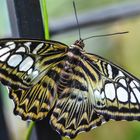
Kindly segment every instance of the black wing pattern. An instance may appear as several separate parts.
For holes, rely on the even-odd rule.
[[[15,108],[14,110],[15,114],[19,114],[22,118],[23,119],[41,119],[47,115],[47,113],[53,105],[55,101],[56,93],[56,84],[55,82],[59,76],[60,70],[55,69],[55,65],[60,62],[64,60],[66,52],[67,52],[67,46],[63,44],[53,41],[28,40],[24,39],[9,39],[7,40],[0,40],[0,79],[1,81],[4,85],[8,85],[10,88],[10,97],[14,100],[15,104]]]

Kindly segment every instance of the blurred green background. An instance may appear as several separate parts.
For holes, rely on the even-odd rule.
[[[97,38],[93,38],[85,42],[86,45],[85,50],[88,52],[97,54],[105,58],[122,67],[140,79],[140,15],[136,15],[138,16],[128,18],[126,19],[117,21],[109,24],[105,24],[98,26],[91,26],[87,28],[81,28],[82,37],[86,37],[92,35],[102,34],[123,31],[129,31],[129,33],[124,35],[120,35],[107,37]],[[105,140],[140,140],[140,122],[133,121],[133,122],[120,121],[116,122],[115,121],[111,121],[93,130],[89,131],[91,132],[83,133],[79,134],[74,140]],[[14,106],[12,102],[5,93],[4,97],[5,111],[5,116],[7,121],[7,125],[12,139],[15,140],[24,140],[27,132],[27,124],[18,117],[13,115],[12,111]],[[58,0],[60,1],[52,0],[47,0],[47,6],[49,21],[54,21],[58,19],[62,19],[66,17],[73,16],[74,18],[74,14],[72,4],[72,0]],[[77,9],[78,15],[93,10],[102,9],[102,8],[114,5],[119,5],[123,4],[140,2],[140,1],[132,0],[90,0],[87,1],[83,0],[75,0]],[[0,38],[12,37],[11,36],[10,24],[8,15],[6,1],[4,0],[0,0]],[[62,34],[58,34],[54,36],[51,36],[51,39],[59,41],[69,45],[73,43],[78,37],[78,30],[73,30],[75,31],[67,32]],[[63,138],[63,140],[68,140],[68,138]],[[75,22],[75,20],[72,21]]]

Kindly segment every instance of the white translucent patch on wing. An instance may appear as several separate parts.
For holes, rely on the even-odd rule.
[[[126,81],[124,79],[120,79],[119,82],[120,83],[125,87],[127,87]]]
[[[24,47],[20,47],[20,48],[15,51],[17,52],[25,52],[25,48]]]
[[[120,71],[119,70],[118,76],[123,77],[125,75]]]
[[[26,42],[23,44],[27,47],[30,47],[31,43],[32,42]]]
[[[140,83],[136,82],[138,81],[133,80],[134,84],[138,87],[140,87]]]
[[[28,75],[30,75],[32,73],[33,69],[32,68],[28,70]]]
[[[37,54],[38,50],[41,49],[44,43],[40,43],[40,45],[39,43],[33,51],[33,54]]]
[[[94,97],[90,97],[90,100],[92,100],[92,103],[96,105],[94,106],[98,106],[99,107],[101,105],[98,105],[98,102],[102,102],[101,95],[101,93],[97,90],[95,90],[94,93]]]
[[[111,65],[108,64],[107,66],[109,77],[110,78],[112,78],[112,70]]]
[[[135,97],[132,91],[130,94],[130,100],[132,103],[136,103],[137,102]]]
[[[10,51],[10,48],[6,47],[1,49],[0,50],[0,56],[1,56],[6,53]]]
[[[115,98],[115,89],[113,84],[111,83],[109,83],[105,85],[105,92],[106,98],[111,99],[109,100],[114,100]]]
[[[119,101],[123,102],[127,102],[128,100],[128,93],[124,88],[120,87],[117,89],[117,96]]]
[[[135,88],[136,87],[134,83],[132,82],[134,81],[131,81],[130,86],[131,88]]]
[[[22,56],[17,54],[16,54],[14,55],[13,55],[9,58],[7,62],[9,66],[14,67],[18,66],[19,64],[22,60]]]
[[[12,44],[8,46],[11,50],[14,49],[15,49],[16,45],[14,42],[13,44]]]
[[[5,61],[6,61],[10,54],[11,53],[6,53],[6,54],[0,57],[0,61],[4,62]]]
[[[36,70],[35,72],[34,70],[32,74],[33,78],[34,78],[38,76],[39,72]]]
[[[8,41],[10,42],[6,42],[5,45],[8,46],[14,44],[16,44],[12,41]]]
[[[34,62],[32,58],[28,56],[28,57],[25,58],[19,66],[19,70],[22,71],[26,71],[30,69],[33,64],[33,62]]]
[[[101,98],[100,92],[97,90],[94,91],[95,98]]]
[[[136,88],[134,88],[133,91],[139,103],[140,103],[140,93],[138,89]]]
[[[104,99],[105,98],[105,94],[103,90],[101,93],[101,98]]]

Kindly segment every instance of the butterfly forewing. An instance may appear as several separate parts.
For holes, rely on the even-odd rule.
[[[98,113],[103,115],[106,119],[125,120],[140,120],[140,81],[135,77],[130,74],[121,68],[102,58],[98,56],[90,54],[85,54],[87,57],[86,61],[92,68],[97,70],[101,77],[100,81],[102,82],[102,87],[97,91],[99,92],[94,92],[95,96],[98,95],[99,99],[95,105],[95,108]]]
[[[24,88],[28,88],[33,85],[37,83],[45,74],[47,70],[54,66],[55,64],[64,59],[65,55],[65,53],[67,50],[67,46],[55,42],[32,40],[26,40],[22,39],[12,40],[12,38],[9,42],[9,40],[1,40],[0,43],[0,68],[1,66],[0,72],[0,76],[2,83],[12,86],[12,88],[19,88],[17,87]]]

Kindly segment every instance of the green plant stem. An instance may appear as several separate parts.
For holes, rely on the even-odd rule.
[[[45,39],[49,39],[50,37],[49,32],[48,19],[47,6],[46,0],[41,0],[41,4],[42,16],[44,26],[45,38]]]
[[[30,122],[27,133],[26,138],[26,140],[30,140],[32,130],[35,124],[35,122]]]

